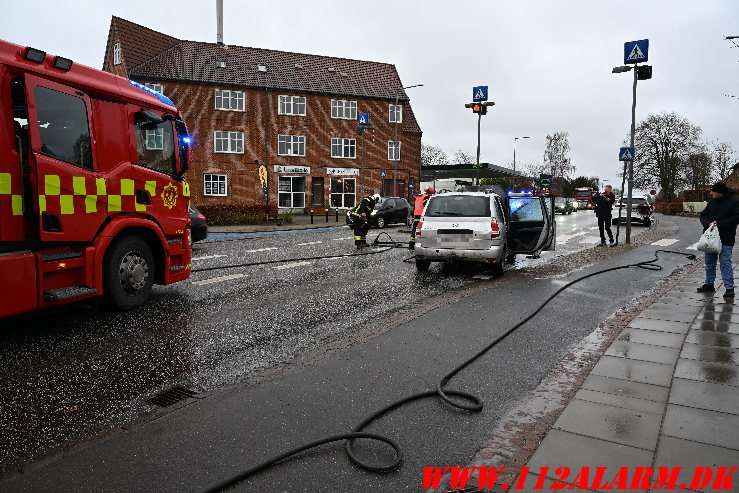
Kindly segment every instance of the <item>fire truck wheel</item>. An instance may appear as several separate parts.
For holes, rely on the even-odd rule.
[[[135,236],[126,236],[115,241],[110,250],[106,260],[105,273],[105,286],[108,297],[113,306],[122,311],[129,310],[144,303],[152,288],[154,277],[154,259],[150,248],[144,240]]]

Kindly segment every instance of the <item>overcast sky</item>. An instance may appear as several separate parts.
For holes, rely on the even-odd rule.
[[[458,148],[475,155],[477,115],[462,106],[471,100],[473,85],[488,85],[495,105],[482,120],[481,161],[507,166],[512,161],[514,137],[530,136],[530,140],[518,140],[517,164],[542,160],[546,135],[558,131],[569,131],[572,161],[578,173],[616,181],[618,149],[630,128],[632,74],[611,74],[612,67],[623,64],[623,43],[630,40],[650,39],[649,62],[654,68],[654,79],[638,83],[637,122],[653,112],[674,111],[703,128],[703,139],[728,141],[739,151],[739,100],[724,95],[739,96],[739,50],[722,37],[739,34],[739,1],[735,0],[527,0],[509,1],[375,0],[357,1],[335,0],[224,0],[224,40],[228,44],[384,62],[396,64],[404,85],[425,84],[407,91],[422,130],[424,143],[443,148],[451,156]],[[215,0],[178,0],[174,2],[87,0],[3,0],[0,38],[19,44],[32,46],[100,69],[112,14],[181,39],[216,42]]]

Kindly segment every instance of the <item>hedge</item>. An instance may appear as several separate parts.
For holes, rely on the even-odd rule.
[[[254,224],[262,223],[267,219],[265,216],[265,205],[217,205],[199,205],[198,208],[205,216],[209,225],[231,225]],[[270,204],[266,211],[269,218],[274,218],[278,217],[278,208],[276,204]]]

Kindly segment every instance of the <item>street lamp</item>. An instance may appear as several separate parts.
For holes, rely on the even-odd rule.
[[[525,137],[514,137],[514,145],[513,164],[513,171],[517,170],[516,169],[516,141],[520,139],[528,139],[531,137],[527,136],[523,136]]]
[[[396,89],[395,103],[394,110],[395,116],[393,140],[394,145],[397,141],[398,114],[399,90]],[[393,194],[397,194],[397,170],[398,162],[400,158],[400,146],[398,146],[398,159],[394,159],[393,191]],[[423,84],[417,84],[409,86],[403,87],[400,90],[410,89],[410,88],[419,87],[423,86]],[[395,158],[395,149],[393,149],[393,158]],[[401,112],[401,119],[402,117],[402,110]],[[420,181],[420,174],[419,176],[419,183]]]

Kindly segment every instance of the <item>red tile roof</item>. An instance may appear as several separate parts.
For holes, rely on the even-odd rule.
[[[413,132],[421,132],[411,108],[396,69],[392,64],[237,46],[220,47],[215,43],[182,41],[114,16],[111,25],[111,34],[116,29],[121,39],[123,57],[132,79],[166,80],[249,87],[279,89],[297,92],[319,93],[393,100],[398,96],[404,107],[403,130]],[[220,68],[216,66],[216,61],[226,61],[226,68]],[[260,72],[257,65],[266,65],[267,72]]]

